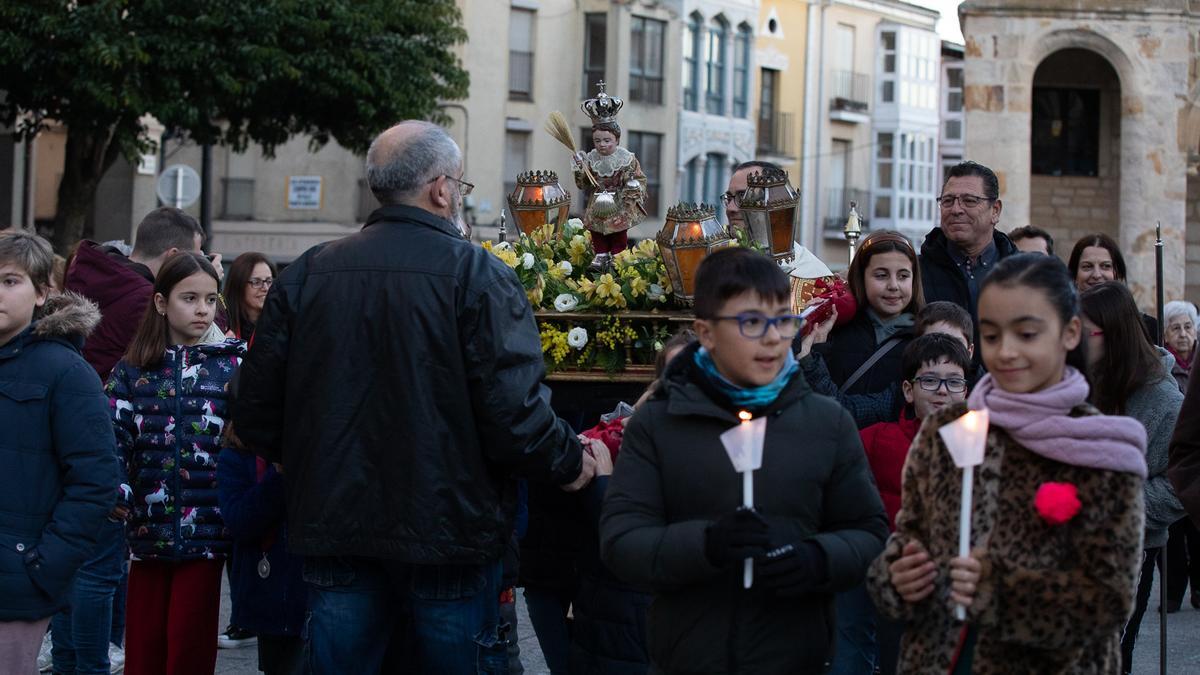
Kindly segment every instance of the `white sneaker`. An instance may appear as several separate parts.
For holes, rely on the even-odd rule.
[[[125,665],[125,654],[124,649],[109,642],[108,654],[110,662],[110,673],[114,674],[123,673]]]
[[[37,659],[38,672],[49,672],[53,668],[52,659],[52,639],[51,634],[48,630],[43,638]]]

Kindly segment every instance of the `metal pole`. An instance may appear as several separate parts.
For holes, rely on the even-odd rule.
[[[1168,574],[1167,545],[1164,545],[1159,552],[1160,596],[1160,675],[1167,675],[1167,634]],[[1159,347],[1163,346],[1164,328],[1164,245],[1161,235],[1161,222],[1156,223],[1156,241],[1155,245],[1156,261],[1156,282],[1157,328],[1155,338]]]
[[[36,133],[24,140],[24,164],[22,178],[22,207],[20,228],[34,231],[34,180],[33,173],[35,169],[34,165],[35,161],[34,145],[36,138]]]
[[[207,254],[211,245],[212,237],[211,206],[212,162],[212,143],[203,143],[202,148],[201,176],[200,211],[200,221],[204,234],[205,241],[203,248]]]

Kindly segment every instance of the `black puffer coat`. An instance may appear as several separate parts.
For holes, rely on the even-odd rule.
[[[835,329],[827,342],[816,346],[814,350],[823,356],[832,379],[840,388],[882,345],[876,341],[875,328],[866,309],[861,309],[850,322]],[[912,340],[912,328],[901,328],[895,336],[897,343],[847,390],[846,394],[868,394],[885,390],[895,385],[902,375],[902,355],[906,346]]]
[[[922,281],[925,302],[949,301],[964,307],[977,322],[977,299],[971,299],[966,279],[947,249],[948,240],[940,227],[934,227],[927,235],[921,247],[920,258]],[[1000,260],[1020,252],[1008,237],[1000,230],[993,230],[993,240]],[[978,333],[976,326],[976,338]]]
[[[773,547],[802,540],[815,542],[825,554],[826,570],[814,593],[786,599],[760,587],[743,590],[740,566],[724,571],[711,565],[705,554],[706,528],[722,515],[734,511],[742,502],[742,478],[733,468],[718,436],[739,423],[735,411],[716,402],[693,360],[696,344],[674,359],[665,376],[666,385],[631,418],[605,499],[600,526],[601,555],[606,565],[625,581],[654,589],[655,596],[647,620],[647,649],[654,668],[671,673],[820,673],[833,640],[832,595],[860,584],[870,563],[882,551],[888,523],[853,420],[834,400],[813,393],[798,373],[763,414],[768,418],[762,468],[755,473],[755,504],[769,524]]]
[[[558,484],[573,482],[582,467],[581,447],[570,428],[550,409],[538,330],[527,297],[515,273],[492,254],[464,240],[453,224],[417,207],[389,206],[376,210],[359,233],[312,248],[284,270],[271,289],[240,376],[240,391],[233,415],[236,433],[248,447],[286,468],[290,546],[296,554],[388,558],[415,564],[479,564],[500,559],[513,532],[518,476]]]

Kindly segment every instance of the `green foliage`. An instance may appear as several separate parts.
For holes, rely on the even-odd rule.
[[[316,148],[333,139],[352,150],[363,151],[377,133],[403,118],[439,118],[438,102],[466,96],[468,79],[453,48],[466,38],[455,0],[205,0],[199,3],[170,0],[21,0],[0,5],[0,122],[32,135],[46,119],[64,122],[70,133],[99,137],[107,150],[115,147],[130,158],[147,149],[141,116],[151,114],[169,129],[182,129],[196,142],[224,143],[240,150],[253,141],[269,155],[292,135],[308,134]]]

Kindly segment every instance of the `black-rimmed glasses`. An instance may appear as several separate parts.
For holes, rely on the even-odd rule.
[[[759,339],[766,335],[771,326],[775,326],[781,338],[792,338],[796,336],[804,323],[804,319],[798,315],[783,315],[775,317],[769,317],[756,312],[745,312],[732,316],[717,316],[712,318],[716,320],[730,320],[737,321],[740,333],[744,337],[750,339]]]
[[[966,209],[973,209],[983,203],[993,201],[983,196],[968,194],[963,194],[959,195],[945,195],[941,196],[936,200],[941,209],[948,209],[952,208],[956,200]]]
[[[248,281],[248,283],[252,288],[257,289],[267,288],[268,290],[273,284],[273,277],[262,278],[252,277]]]
[[[967,387],[967,379],[960,377],[942,378],[931,375],[925,375],[914,378],[912,382],[918,385],[921,389],[931,392],[936,392],[944,385],[949,393],[962,393],[966,391]]]
[[[471,183],[447,174],[443,174],[434,177],[427,182],[432,183],[443,177],[455,182],[460,186],[460,195],[465,197],[471,193],[475,186]]]

